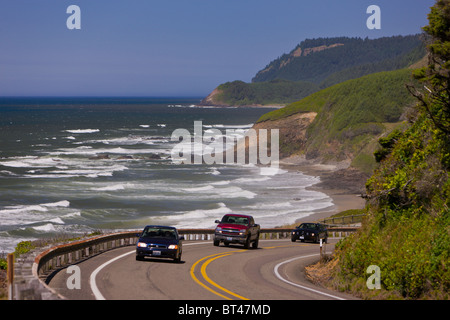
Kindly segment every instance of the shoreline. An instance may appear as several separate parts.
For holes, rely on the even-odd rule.
[[[338,187],[335,180],[335,174],[340,170],[337,166],[329,165],[312,164],[304,163],[294,163],[280,162],[280,168],[290,172],[301,172],[306,175],[311,176],[318,177],[320,182],[307,188],[308,190],[312,190],[324,193],[330,197],[334,205],[330,207],[316,210],[310,215],[297,219],[295,223],[296,224],[303,222],[314,222],[331,216],[340,212],[352,209],[363,209],[365,206],[365,200],[360,196],[362,192],[358,192],[357,182],[348,181],[344,182],[337,182],[341,185]],[[360,179],[359,183],[363,181],[364,177],[357,177]]]

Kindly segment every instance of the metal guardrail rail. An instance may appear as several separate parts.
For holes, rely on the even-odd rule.
[[[16,261],[13,266],[7,266],[13,268],[14,275],[9,299],[16,300],[34,300],[65,299],[46,284],[47,278],[54,272],[109,250],[120,247],[129,246],[134,246],[138,239],[140,231],[130,231],[98,236],[91,238],[58,245],[41,248],[19,257]],[[199,241],[211,240],[214,233],[214,229],[179,229],[179,234],[183,235],[186,241],[196,240]],[[271,229],[261,229],[260,235],[260,239],[277,239],[290,238],[292,228],[273,228]],[[357,227],[334,227],[328,229],[330,237],[341,237],[357,230]]]

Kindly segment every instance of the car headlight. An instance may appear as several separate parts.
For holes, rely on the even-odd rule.
[[[178,245],[172,244],[168,246],[168,250],[169,249],[173,250],[178,248]]]
[[[245,234],[247,230],[245,229],[241,229],[240,231],[240,235],[245,235]]]
[[[216,230],[217,233],[222,233],[222,228],[221,227],[217,227]]]
[[[144,248],[148,246],[147,245],[145,242],[138,242],[137,244],[137,248],[138,247]]]

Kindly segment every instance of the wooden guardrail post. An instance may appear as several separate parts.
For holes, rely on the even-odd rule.
[[[13,292],[14,272],[14,254],[12,253],[8,253],[7,258],[7,278],[8,294],[8,298],[9,300],[13,300]]]

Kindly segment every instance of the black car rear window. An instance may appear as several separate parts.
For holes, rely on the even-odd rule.
[[[316,229],[319,227],[316,224],[312,223],[304,223],[300,225],[299,228],[312,229]]]
[[[148,227],[150,228],[145,228],[143,232],[142,237],[157,238],[161,238],[176,239],[176,233],[174,229],[164,228],[152,227]]]

